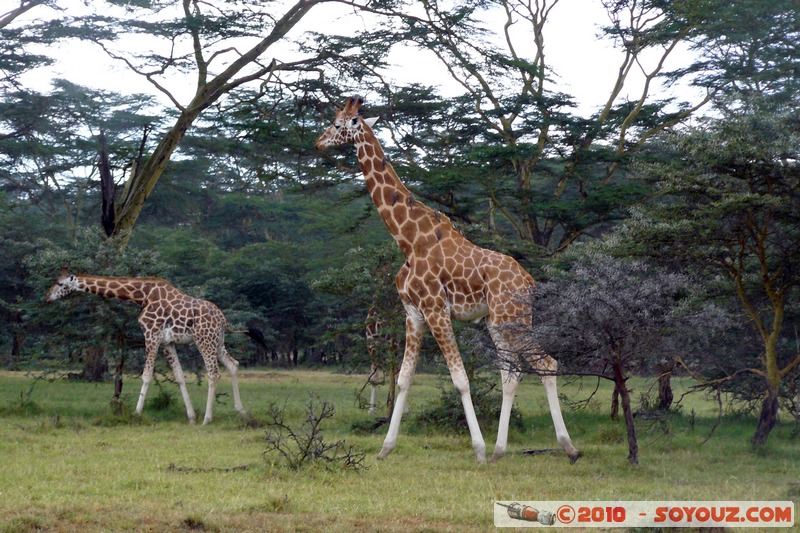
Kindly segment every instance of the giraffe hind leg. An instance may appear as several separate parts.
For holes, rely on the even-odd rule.
[[[497,438],[493,455],[490,459],[491,463],[506,455],[511,411],[521,377],[520,372],[504,336],[499,329],[487,321],[487,325],[497,351],[497,356],[501,370],[502,404],[498,427]]]
[[[502,404],[498,427],[497,439],[492,457],[490,458],[490,462],[494,462],[501,458],[506,454],[511,411],[512,411],[513,403],[521,377],[521,373],[511,370],[501,369],[502,391]]]
[[[558,397],[556,375],[542,375],[541,379],[545,389],[556,433],[557,440],[562,447],[569,456],[571,463],[575,463],[583,454],[575,448],[568,433],[561,411]],[[553,368],[552,373],[558,367],[553,359]]]
[[[224,343],[221,343],[218,352],[218,358],[227,369],[231,376],[232,389],[233,393],[235,409],[242,415],[246,414],[241,401],[237,376],[239,364],[237,360],[230,356],[224,346]]]
[[[507,323],[499,326],[489,323],[489,330],[498,351],[501,368],[503,395],[497,442],[492,460],[497,460],[506,453],[508,430],[512,405],[522,373],[519,359],[524,358],[529,367],[542,371],[541,378],[545,391],[558,442],[569,456],[573,464],[582,454],[573,445],[562,416],[557,390],[556,372],[558,367],[557,362],[550,356],[533,347],[526,345],[515,336],[513,323]]]
[[[557,389],[557,375],[558,365],[557,361],[536,347],[527,351],[526,360],[531,367],[540,371],[541,380],[544,386],[551,416],[553,422],[557,440],[564,450],[569,455],[571,463],[575,463],[583,454],[576,449],[570,437],[564,421],[560,406]]]
[[[178,384],[184,401],[188,419],[190,424],[195,424],[196,418],[195,412],[192,404],[186,384],[184,375],[174,345],[170,344],[164,346],[164,351],[168,361],[172,369],[174,378]]]
[[[216,385],[219,379],[220,373],[217,358],[217,347],[210,342],[203,340],[195,342],[198,348],[204,361],[206,371],[208,386],[208,391],[205,414],[204,416],[203,425],[206,425],[212,421],[213,417],[213,407],[216,400]]]

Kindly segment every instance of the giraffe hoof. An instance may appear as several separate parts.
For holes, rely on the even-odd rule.
[[[570,462],[571,464],[575,464],[578,460],[579,458],[583,456],[583,452],[577,451],[576,452],[570,455]]]
[[[505,456],[505,452],[495,452],[491,457],[489,460],[490,463],[493,463]]]

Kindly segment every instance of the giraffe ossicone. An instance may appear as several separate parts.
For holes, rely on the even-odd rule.
[[[397,382],[398,391],[387,434],[378,458],[383,460],[395,447],[424,332],[430,330],[444,355],[454,385],[460,394],[477,460],[485,463],[485,444],[473,407],[468,380],[452,327],[452,319],[474,321],[485,319],[499,356],[504,361],[514,360],[530,365],[541,375],[558,441],[573,463],[581,454],[572,443],[563,420],[557,393],[556,376],[557,362],[549,356],[531,349],[519,335],[519,329],[532,321],[525,297],[535,285],[533,278],[512,257],[474,245],[457,231],[447,216],[419,202],[402,182],[386,158],[383,150],[368,121],[358,114],[363,98],[352,96],[336,114],[333,124],[317,139],[316,148],[321,150],[333,146],[354,145],[369,194],[387,228],[406,257],[394,281],[406,312],[406,330],[405,351]],[[491,461],[498,459],[506,453],[511,408],[522,373],[522,364],[501,364],[503,398],[497,438]]]
[[[208,388],[207,404],[203,424],[211,422],[213,414],[213,405],[216,399],[216,385],[220,376],[218,360],[230,371],[235,408],[240,414],[245,414],[240,397],[237,378],[238,362],[228,354],[224,344],[224,337],[227,323],[223,314],[214,303],[184,294],[168,282],[159,278],[144,278],[73,275],[64,268],[45,298],[45,302],[53,302],[75,291],[92,293],[104,297],[131,301],[143,307],[138,319],[145,338],[146,357],[142,378],[142,385],[135,412],[139,416],[142,412],[147,392],[153,377],[155,360],[158,350],[162,346],[182,394],[190,424],[195,424],[195,414],[186,385],[185,378],[177,356],[175,345],[195,343],[203,358],[207,374]]]

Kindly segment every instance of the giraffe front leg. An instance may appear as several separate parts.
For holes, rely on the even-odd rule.
[[[164,352],[173,371],[173,375],[175,380],[178,384],[183,398],[189,422],[189,424],[195,424],[196,418],[195,412],[188,392],[183,371],[177,356],[176,349],[172,344],[164,346]]]
[[[477,461],[482,464],[486,464],[485,449],[485,445],[471,398],[469,380],[460,358],[455,365],[451,366],[450,361],[448,361],[452,380],[461,397],[463,407]]]
[[[558,397],[556,375],[542,375],[541,379],[545,389],[556,433],[557,440],[562,447],[569,456],[571,463],[575,463],[583,454],[575,448],[568,433],[561,411]],[[551,372],[555,372],[555,361],[553,361],[554,367]]]
[[[446,309],[426,314],[427,321],[432,333],[444,355],[450,372],[453,383],[460,395],[476,458],[479,463],[486,463],[485,452],[485,445],[474,408],[471,396],[469,380],[459,352],[449,313]]]
[[[135,412],[136,415],[141,415],[143,411],[146,395],[153,376],[153,369],[149,370],[145,369],[142,375],[142,385]]]
[[[411,386],[422,339],[425,329],[425,323],[420,313],[414,308],[407,306],[405,351],[397,381],[397,392],[389,426],[382,448],[378,456],[379,460],[385,459],[396,445],[402,416],[406,410],[406,405],[408,393]]]
[[[145,339],[146,347],[146,358],[142,376],[142,385],[135,412],[136,415],[142,415],[144,404],[148,389],[153,377],[155,358],[160,344],[147,338]]]

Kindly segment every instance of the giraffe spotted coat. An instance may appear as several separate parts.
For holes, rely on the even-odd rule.
[[[223,363],[231,374],[235,409],[244,414],[238,388],[237,374],[238,362],[227,353],[224,344],[226,320],[219,308],[211,302],[185,294],[163,279],[75,275],[64,270],[48,292],[45,301],[52,302],[76,291],[93,293],[103,297],[130,301],[142,307],[138,320],[145,339],[146,358],[142,377],[143,383],[136,409],[136,414],[141,414],[147,392],[153,376],[155,360],[159,347],[163,348],[176,380],[181,390],[190,423],[195,423],[195,413],[186,387],[184,375],[177,356],[175,345],[194,343],[200,352],[207,372],[208,393],[204,424],[209,423],[212,419],[216,385],[220,376],[219,361]]]
[[[359,112],[362,99],[354,96],[337,112],[333,123],[316,142],[317,149],[349,144],[355,147],[367,189],[385,225],[405,256],[405,260],[396,277],[396,287],[406,311],[406,346],[398,380],[398,392],[389,428],[379,458],[385,458],[395,446],[423,335],[429,329],[444,355],[453,382],[460,394],[477,460],[485,463],[485,445],[472,404],[468,380],[452,327],[452,320],[478,321],[484,317],[501,359],[503,398],[497,439],[492,461],[505,455],[511,408],[521,376],[520,367],[508,359],[522,359],[541,372],[558,441],[574,463],[581,453],[574,447],[565,426],[558,401],[555,374],[558,365],[553,359],[524,345],[512,325],[530,323],[531,318],[525,304],[525,297],[534,285],[534,279],[513,258],[475,245],[457,231],[447,216],[419,202],[397,176],[372,129],[376,119],[364,119]]]

